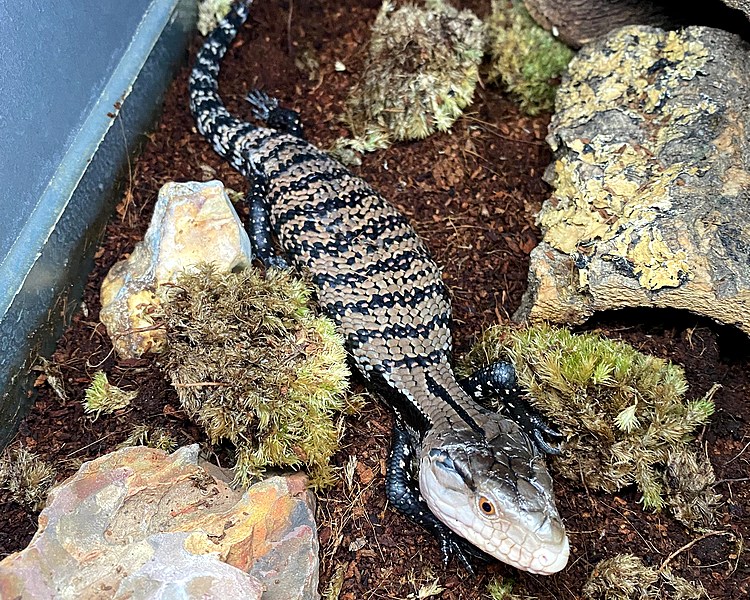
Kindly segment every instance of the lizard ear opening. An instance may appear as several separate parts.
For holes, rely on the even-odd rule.
[[[473,491],[475,488],[473,478],[463,462],[460,458],[453,459],[446,450],[438,448],[429,451],[429,456],[436,469],[436,477],[444,476],[459,482]]]
[[[439,467],[443,469],[452,471],[456,471],[454,462],[453,461],[445,450],[435,448],[435,449],[430,450],[429,455],[433,462]]]

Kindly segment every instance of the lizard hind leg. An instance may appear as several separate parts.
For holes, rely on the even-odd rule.
[[[249,92],[245,99],[253,106],[253,113],[256,118],[265,122],[268,127],[272,128],[299,138],[304,140],[304,133],[302,123],[298,112],[279,106],[278,99],[269,95],[265,92],[258,89],[254,89]]]
[[[272,242],[272,237],[267,196],[267,189],[266,176],[257,168],[253,168],[254,174],[251,180],[250,191],[246,197],[246,201],[250,208],[250,217],[247,229],[251,244],[253,255],[260,260],[266,268],[287,269],[288,265],[284,258],[275,253]]]

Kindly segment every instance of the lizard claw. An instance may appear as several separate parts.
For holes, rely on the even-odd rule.
[[[536,443],[540,450],[551,455],[559,455],[563,452],[558,444],[563,441],[564,437],[561,433],[546,423],[544,419],[538,414],[534,412],[531,412],[526,415],[528,422],[525,427],[529,428]],[[557,442],[557,445],[552,445],[548,440],[553,442]]]
[[[488,563],[492,558],[487,554],[463,538],[446,529],[440,533],[439,538],[443,563],[446,568],[454,556],[470,575],[474,576],[476,573],[473,562],[478,561],[484,563]]]
[[[536,444],[540,450],[547,454],[554,455],[559,455],[563,452],[559,446],[554,446],[547,442],[547,440],[543,437],[541,429],[534,429],[533,433],[533,437]],[[563,437],[559,433],[553,430],[558,436]],[[550,435],[546,429],[544,432]]]
[[[473,565],[457,541],[446,534],[440,541],[442,560],[444,567],[448,566],[452,558],[455,556],[470,575],[475,576],[475,571]]]
[[[266,121],[272,111],[278,108],[278,100],[270,96],[261,90],[257,89],[253,89],[247,94],[246,99],[253,107],[253,114],[258,120]]]
[[[563,452],[558,444],[563,441],[564,436],[558,431],[547,424],[544,419],[529,406],[527,412],[517,413],[512,417],[525,432],[532,438],[539,449],[546,454],[555,455],[559,455]]]
[[[539,449],[545,453],[558,456],[562,451],[558,444],[563,441],[564,437],[558,430],[548,425],[546,421],[528,401],[520,395],[516,395],[511,402],[501,406],[507,416],[518,424],[518,425],[528,436],[532,438]]]
[[[273,268],[281,270],[285,270],[289,268],[289,264],[287,262],[283,257],[276,255],[271,255],[262,260],[266,268]]]

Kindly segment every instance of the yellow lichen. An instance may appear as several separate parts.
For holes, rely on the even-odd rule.
[[[675,287],[689,274],[689,267],[686,254],[682,249],[674,253],[665,243],[659,230],[654,228],[649,228],[640,232],[640,239],[631,247],[626,255],[634,266],[633,271],[639,278],[640,285],[647,289],[654,290],[664,287]]]
[[[685,127],[701,116],[715,113],[718,107],[709,99],[683,99],[670,93],[681,81],[694,78],[709,59],[708,49],[703,44],[680,33],[630,27],[622,29],[607,40],[605,50],[573,60],[569,67],[574,85],[565,85],[558,94],[555,129],[562,130],[575,127],[606,111],[616,111],[639,125],[640,139],[617,139],[607,130],[592,137],[565,139],[566,153],[556,161],[554,175],[555,193],[539,214],[538,222],[545,232],[544,241],[563,253],[572,254],[586,247],[588,255],[599,251],[605,259],[618,259],[629,268],[644,289],[653,290],[677,286],[691,276],[685,253],[675,242],[664,240],[655,222],[672,208],[671,191],[687,177],[699,176],[708,168],[699,154],[694,159],[670,162],[662,156],[668,143],[681,139]],[[578,280],[585,286],[588,277],[581,273]]]
[[[689,80],[696,76],[709,59],[708,49],[702,44],[673,31],[667,32],[639,27],[624,27],[609,37],[606,42],[606,49],[597,53],[594,59],[586,52],[569,63],[568,69],[573,81],[598,81],[596,91],[587,82],[581,86],[565,86],[558,92],[557,105],[558,114],[564,113],[563,118],[568,121],[588,120],[591,115],[605,110],[630,106],[634,115],[644,113],[663,112],[671,89],[678,80]],[[658,85],[652,84],[658,76]]]

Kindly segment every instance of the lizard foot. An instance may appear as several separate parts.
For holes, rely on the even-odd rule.
[[[438,535],[443,563],[446,568],[454,556],[468,573],[474,576],[476,573],[473,562],[479,561],[484,564],[488,563],[493,560],[491,556],[484,552],[450,530],[444,529]]]

